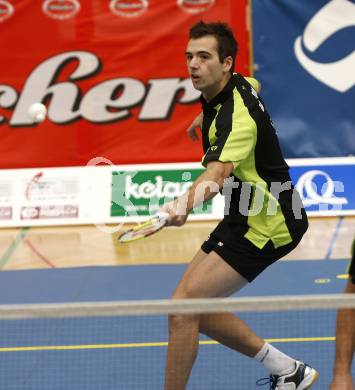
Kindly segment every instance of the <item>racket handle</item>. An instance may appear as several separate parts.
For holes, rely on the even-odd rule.
[[[158,212],[154,215],[155,216],[153,217],[166,222],[168,220],[169,216],[170,215],[166,212],[160,211]]]

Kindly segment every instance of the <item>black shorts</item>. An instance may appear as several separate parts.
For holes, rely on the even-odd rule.
[[[348,271],[351,278],[353,284],[355,284],[355,238],[353,241],[351,253],[351,258]]]
[[[276,248],[274,246],[271,239],[261,250],[244,237],[237,237],[233,245],[224,243],[212,233],[208,239],[202,244],[201,249],[207,254],[213,251],[223,258],[227,263],[246,279],[250,282],[256,278],[262,271],[279,259],[283,257],[293,250],[297,246],[301,239],[302,238],[297,239],[286,245]]]

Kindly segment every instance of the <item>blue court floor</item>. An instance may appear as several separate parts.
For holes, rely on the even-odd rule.
[[[163,316],[143,316],[145,317],[52,319],[0,321],[0,390],[117,390],[157,390],[163,388],[163,375],[167,336],[167,319]],[[182,265],[148,266],[96,267],[66,269],[19,271],[4,271],[0,273],[0,303],[31,303],[153,299],[168,298],[186,267]],[[245,313],[241,315],[256,332],[290,355],[308,362],[317,368],[321,377],[312,390],[326,390],[330,380],[334,349],[335,311],[322,310],[263,313]],[[325,261],[281,261],[275,264],[241,292],[237,296],[252,296],[337,293],[343,291],[345,280],[336,277],[345,273],[347,260]],[[202,390],[269,389],[269,387],[256,387],[255,380],[266,376],[265,370],[256,362],[201,336],[200,352],[193,371],[188,389]]]

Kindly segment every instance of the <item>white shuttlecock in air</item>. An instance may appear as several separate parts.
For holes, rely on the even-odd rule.
[[[46,116],[47,110],[46,106],[44,104],[40,103],[34,103],[29,107],[28,112],[28,114],[31,119],[36,123],[43,122]]]

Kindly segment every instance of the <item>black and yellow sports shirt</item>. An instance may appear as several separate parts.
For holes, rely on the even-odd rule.
[[[263,103],[257,91],[259,87],[257,80],[234,74],[225,87],[215,98],[208,102],[201,95],[201,100],[203,111],[203,120],[202,133],[204,153],[202,163],[205,167],[210,161],[232,162],[234,168],[231,177],[223,188],[222,193],[225,197],[225,216],[220,228],[221,239],[232,244],[241,234],[261,250],[270,239],[276,247],[283,246],[301,237],[307,229],[307,218],[299,196],[292,184],[288,172],[289,168],[282,155],[275,129]],[[219,227],[213,232],[218,235]]]

